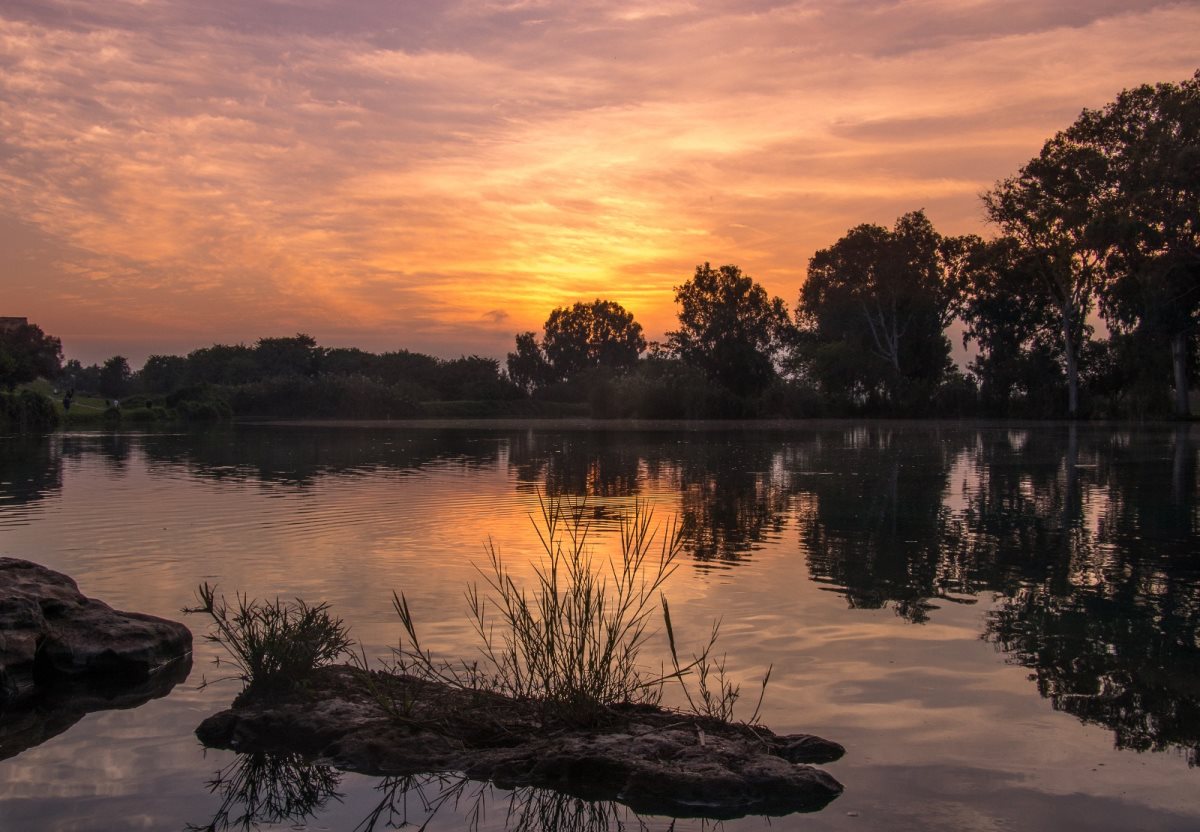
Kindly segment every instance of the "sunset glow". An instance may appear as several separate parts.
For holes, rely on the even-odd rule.
[[[1200,5],[1192,2],[932,0],[894,2],[723,0],[711,3],[562,0],[184,2],[180,0],[8,0],[0,11],[0,313],[24,316],[63,340],[66,354],[90,362],[121,352],[137,367],[147,355],[305,331],[325,345],[503,356],[517,331],[539,328],[552,307],[602,296],[627,306],[655,339],[674,324],[673,289],[700,263],[736,263],[793,307],[810,256],[862,221],[889,225],[903,212],[923,208],[942,233],[986,232],[978,194],[1019,167],[1084,107],[1100,107],[1127,86],[1189,78],[1199,64]]]

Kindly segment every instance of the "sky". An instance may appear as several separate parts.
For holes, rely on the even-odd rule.
[[[599,297],[623,303],[656,340],[675,325],[674,290],[702,263],[735,263],[793,308],[811,256],[862,222],[890,225],[902,213],[923,208],[942,234],[989,233],[978,195],[1014,172],[1055,132],[1137,83],[1185,80],[1200,66],[1200,3],[1111,0],[800,0],[663,0],[205,0],[5,0],[0,6],[0,315],[24,316],[63,340],[66,355],[90,363],[120,352],[136,367],[148,356],[306,331],[323,345],[504,357],[518,331],[539,330],[552,308]]]

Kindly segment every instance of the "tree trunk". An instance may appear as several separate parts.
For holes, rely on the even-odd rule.
[[[1062,314],[1062,324],[1068,388],[1068,416],[1073,419],[1077,417],[1079,393],[1078,386],[1078,367],[1077,346],[1075,342],[1071,317],[1070,313],[1064,310]]]
[[[1190,416],[1189,397],[1189,388],[1187,368],[1188,348],[1188,332],[1179,332],[1172,336],[1171,343],[1175,390],[1175,415],[1184,419]]]

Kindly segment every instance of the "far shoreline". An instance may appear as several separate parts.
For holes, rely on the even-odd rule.
[[[1114,420],[1081,421],[1065,419],[1047,420],[981,418],[935,418],[825,417],[809,419],[667,420],[623,419],[601,419],[581,417],[499,417],[495,418],[396,419],[311,419],[235,421],[235,426],[367,429],[411,429],[420,430],[443,429],[511,430],[548,429],[567,431],[652,432],[778,432],[838,428],[857,425],[908,427],[940,426],[945,427],[1022,429],[1052,426],[1076,426],[1086,428],[1190,428],[1196,420],[1167,420],[1128,421]]]

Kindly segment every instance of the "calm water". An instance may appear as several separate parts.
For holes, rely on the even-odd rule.
[[[400,630],[389,604],[391,589],[404,590],[431,646],[447,655],[471,655],[472,645],[462,593],[490,537],[514,566],[537,551],[530,518],[539,490],[586,497],[599,549],[613,545],[616,517],[638,497],[651,501],[662,518],[677,516],[687,533],[687,555],[667,588],[681,639],[698,644],[718,617],[729,669],[750,691],[773,662],[763,718],[777,732],[815,732],[847,745],[847,757],[827,767],[847,789],[821,813],[770,820],[770,829],[1195,830],[1200,824],[1200,513],[1197,501],[1199,431],[1046,426],[994,428],[847,424],[796,430],[696,431],[260,428],[196,435],[65,434],[34,442],[0,438],[0,550],[72,574],[85,592],[120,607],[177,618],[200,581],[216,581],[226,590],[330,601],[371,655],[384,655]],[[192,676],[166,696],[131,709],[94,712],[45,742],[0,762],[0,830],[181,829],[210,824],[224,804],[232,824],[247,810],[234,791],[209,790],[214,775],[272,774],[261,787],[301,786],[309,802],[267,829],[350,829],[368,822],[390,788],[396,810],[418,825],[446,783],[430,782],[404,796],[403,785],[277,760],[249,760],[200,748],[191,731],[237,693],[207,644],[199,644]],[[563,829],[668,828],[670,821],[524,791],[515,795],[472,785],[446,793],[430,829],[518,827]],[[750,818],[723,824],[730,830],[767,829],[768,820]]]

